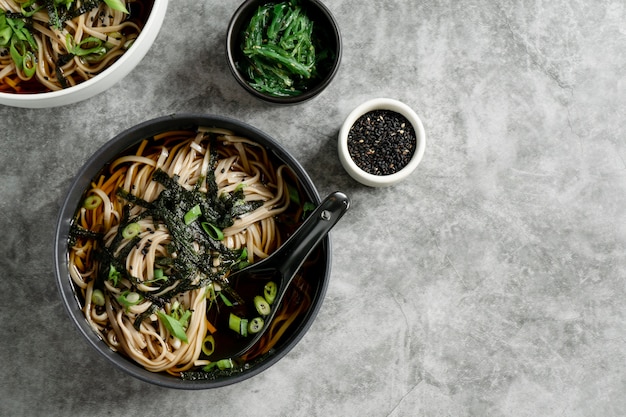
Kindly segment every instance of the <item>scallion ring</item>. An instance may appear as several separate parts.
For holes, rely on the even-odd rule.
[[[215,340],[213,336],[209,335],[204,338],[204,339],[201,347],[202,351],[206,356],[210,356],[214,351],[215,345]]]
[[[102,290],[98,289],[94,289],[92,293],[91,299],[92,303],[98,306],[104,306],[105,304],[105,298],[103,293]]]
[[[221,229],[220,229],[216,226],[208,222],[202,222],[201,225],[204,230],[213,240],[220,241],[224,239],[224,235]]]
[[[264,297],[265,299],[270,305],[274,303],[277,293],[277,286],[275,282],[271,281],[264,286]]]
[[[123,230],[122,233],[122,237],[126,239],[131,239],[137,236],[141,231],[141,227],[138,223],[134,222],[136,223],[131,223],[126,226]]]
[[[228,358],[229,359],[223,359],[218,361],[217,364],[218,369],[222,370],[226,369],[230,369],[234,367],[234,363],[233,363],[232,359]]]
[[[263,316],[265,316],[269,315],[271,309],[270,305],[267,301],[263,296],[255,296],[253,300],[257,312]]]
[[[87,197],[86,197],[83,203],[83,207],[88,210],[92,210],[97,208],[98,207],[102,204],[102,200],[100,196],[96,195],[91,195]]]
[[[263,318],[259,317],[255,317],[249,321],[248,328],[248,332],[251,334],[255,334],[259,332],[263,327],[264,326],[264,322]]]

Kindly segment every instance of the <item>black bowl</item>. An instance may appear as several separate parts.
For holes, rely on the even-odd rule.
[[[342,43],[338,24],[329,9],[320,0],[308,0],[299,2],[302,9],[313,22],[314,26],[314,36],[318,37],[321,43],[330,49],[333,53],[332,57],[318,66],[320,76],[315,83],[300,95],[288,97],[278,97],[263,93],[258,91],[249,84],[247,76],[239,68],[245,57],[241,49],[241,35],[247,26],[252,16],[257,10],[259,6],[269,3],[277,3],[277,0],[245,0],[233,15],[228,26],[226,42],[226,53],[230,70],[237,81],[244,89],[257,98],[269,103],[281,105],[291,105],[301,103],[309,100],[321,93],[331,82],[339,69],[342,52]]]
[[[83,194],[92,179],[96,177],[103,167],[121,153],[144,139],[169,130],[186,129],[203,126],[224,128],[251,139],[264,146],[268,152],[290,167],[300,182],[309,200],[316,204],[320,203],[319,195],[312,181],[300,163],[281,145],[260,130],[239,121],[219,116],[190,114],[178,114],[159,118],[142,123],[121,133],[102,146],[81,168],[70,187],[59,214],[55,237],[54,249],[56,281],[66,310],[82,335],[97,352],[115,366],[138,379],[164,387],[190,390],[215,388],[236,383],[258,374],[273,365],[288,353],[301,339],[308,330],[316,317],[323,301],[329,281],[331,260],[330,239],[327,235],[320,244],[315,279],[309,282],[312,288],[311,305],[308,310],[274,349],[273,353],[239,373],[217,379],[193,381],[185,380],[163,373],[154,373],[149,371],[122,355],[111,350],[89,325],[81,309],[80,297],[69,275],[68,262],[68,240],[71,221],[83,198]]]

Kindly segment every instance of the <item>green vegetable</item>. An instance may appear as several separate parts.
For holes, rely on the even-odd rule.
[[[3,26],[0,26],[0,46],[5,46],[9,45],[11,37],[12,37],[13,33],[11,28],[7,25]],[[0,19],[4,18],[4,14],[0,14]]]
[[[86,198],[83,203],[83,207],[89,210],[91,210],[95,209],[100,206],[101,203],[102,205],[102,198],[96,195],[91,195]]]
[[[228,358],[229,359],[224,359],[217,361],[217,366],[219,370],[229,369],[234,367],[234,364],[232,359]]]
[[[158,317],[170,333],[173,336],[184,342],[188,342],[184,327],[179,320],[167,314],[162,311],[158,311],[157,314]]]
[[[125,6],[125,2],[121,0],[104,0],[104,1],[111,9],[116,10],[129,14],[129,12]]]
[[[201,348],[202,352],[207,356],[209,356],[214,352],[215,344],[215,340],[213,336],[211,335],[207,335],[203,340]]]
[[[210,372],[216,367],[220,370],[232,369],[235,365],[232,359],[228,358],[229,359],[222,359],[215,362],[212,362],[205,366],[203,369],[204,372]]]
[[[190,210],[186,212],[183,219],[185,224],[188,225],[190,224],[199,218],[202,214],[201,210],[200,205],[195,205],[195,206],[190,209]]]
[[[255,334],[259,332],[263,327],[264,326],[264,322],[263,318],[259,317],[256,317],[251,320],[250,321],[248,325],[248,332],[251,334]]]
[[[203,229],[211,238],[215,240],[220,241],[224,239],[224,235],[222,231],[216,226],[208,222],[202,222],[201,225]]]
[[[103,58],[107,52],[107,48],[104,46],[103,41],[95,37],[88,37],[76,44],[73,37],[69,32],[66,36],[66,47],[69,53],[76,56],[83,57],[89,56],[91,61],[97,61]]]
[[[241,251],[241,255],[237,258],[237,262],[233,266],[233,270],[238,270],[242,269],[246,267],[250,264],[248,261],[248,252],[246,247],[244,247]]]
[[[97,289],[93,290],[91,299],[92,303],[98,306],[104,306],[105,304],[105,298],[103,293],[101,289]]]
[[[126,290],[117,297],[117,301],[124,306],[127,311],[131,306],[139,304],[143,299],[141,295],[134,291]]]
[[[263,316],[267,316],[270,312],[271,308],[270,309],[270,305],[266,299],[262,296],[255,296],[253,300],[257,312]]]
[[[264,297],[265,299],[270,305],[274,303],[277,293],[277,286],[275,282],[271,281],[264,286]]]
[[[122,277],[121,273],[118,271],[116,269],[112,264],[109,268],[108,279],[113,282],[112,283],[114,287],[117,287]]]
[[[274,4],[270,3],[260,6],[252,17],[242,35],[241,49],[247,59],[240,69],[247,75],[250,85],[257,90],[275,96],[295,96],[300,94],[319,78],[319,65],[322,58],[329,55],[328,51],[319,47],[320,42],[318,38],[314,36],[314,25],[297,1],[292,0]],[[317,49],[323,49],[321,53],[317,53]]]
[[[313,212],[316,207],[313,203],[309,202],[305,202],[303,206],[303,211],[302,218],[305,219],[308,215],[309,213]]]
[[[20,5],[21,10],[20,10],[22,15],[26,17],[30,17],[36,13],[38,11],[44,7],[44,5],[40,5],[37,7],[33,7],[37,1],[38,0],[28,0]]]
[[[37,62],[36,53],[38,49],[37,44],[29,29],[30,23],[26,18],[16,17],[8,17],[6,12],[0,8],[0,47],[8,47],[10,56],[16,67],[28,79],[32,78],[36,71]]]
[[[168,278],[164,273],[163,269],[159,268],[153,270],[153,279],[147,282],[155,283],[161,281],[167,282]]]
[[[122,237],[125,239],[131,239],[137,236],[138,236],[141,231],[141,227],[138,223],[134,222],[136,223],[131,223],[127,225],[124,228],[122,232]]]
[[[242,318],[238,316],[231,312],[229,316],[229,329],[230,329],[238,333],[242,336],[246,337],[248,334],[248,321],[246,318]]]
[[[232,302],[221,292],[219,292],[220,297],[223,301],[225,305],[229,307],[233,306]]]

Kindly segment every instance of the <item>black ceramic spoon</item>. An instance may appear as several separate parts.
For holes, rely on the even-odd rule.
[[[269,257],[228,276],[228,286],[241,300],[232,306],[213,309],[212,321],[217,324],[218,331],[213,334],[215,340],[213,353],[209,356],[212,361],[241,356],[259,340],[271,322],[289,285],[300,267],[311,252],[349,208],[349,198],[341,192],[334,192],[327,196],[307,218],[299,228]],[[263,297],[266,285],[271,282],[275,284],[275,293],[271,304]],[[245,335],[236,333],[240,324]],[[264,322],[259,327],[260,319]],[[255,303],[256,296],[260,297]]]

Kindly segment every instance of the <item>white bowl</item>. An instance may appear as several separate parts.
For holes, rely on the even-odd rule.
[[[46,108],[66,105],[78,102],[92,97],[106,90],[125,77],[141,60],[151,47],[159,32],[165,17],[168,0],[154,0],[153,8],[141,32],[130,49],[108,68],[93,78],[66,89],[44,93],[22,94],[0,92],[0,104],[9,106],[25,108]]]
[[[422,159],[425,151],[426,139],[423,125],[417,114],[407,105],[399,101],[388,98],[377,98],[368,101],[358,106],[348,115],[341,128],[338,137],[338,154],[342,165],[348,174],[357,181],[365,185],[372,187],[382,187],[395,184],[409,176],[417,167]],[[348,135],[350,130],[353,125],[362,115],[375,110],[384,110],[393,111],[402,115],[410,122],[414,129],[416,137],[416,145],[414,153],[408,164],[398,171],[392,174],[384,175],[377,175],[366,172],[358,166],[351,157],[348,148]]]

